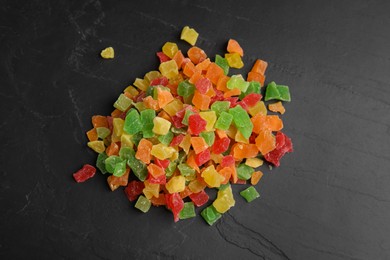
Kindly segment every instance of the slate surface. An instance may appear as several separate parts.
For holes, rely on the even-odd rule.
[[[42,1],[0,1],[0,86],[1,108],[0,255],[2,259],[298,259],[390,259],[390,253],[390,101],[390,5],[387,1],[104,1]],[[201,217],[174,223],[171,215],[164,208],[154,208],[146,215],[139,213],[120,191],[110,192],[102,174],[83,184],[76,184],[70,175],[85,163],[93,163],[97,156],[85,146],[85,133],[90,127],[90,117],[95,114],[109,115],[116,97],[127,85],[158,65],[155,55],[165,41],[179,41],[179,32],[184,25],[194,26],[201,34],[198,44],[211,56],[223,52],[229,37],[238,40],[245,50],[245,71],[249,69],[256,57],[269,61],[267,79],[290,85],[293,102],[286,105],[287,112],[283,117],[286,133],[293,138],[295,152],[283,158],[281,167],[271,171],[264,167],[265,176],[258,186],[262,198],[247,205],[237,194],[241,187],[235,187],[236,205],[213,227],[207,226]],[[113,46],[118,54],[114,60],[104,61],[97,55],[105,46]],[[184,42],[179,47],[189,48]]]

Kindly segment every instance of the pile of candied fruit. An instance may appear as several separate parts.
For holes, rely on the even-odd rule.
[[[244,64],[242,59],[244,52],[237,40],[229,39],[227,46],[227,52],[224,56],[216,55],[213,62],[203,50],[195,45],[199,34],[194,29],[184,26],[180,38],[191,45],[185,56],[176,43],[166,42],[157,56],[160,62],[158,70],[150,71],[142,78],[136,78],[132,86],[125,88],[114,104],[115,108],[109,116],[96,115],[92,117],[93,128],[87,132],[88,146],[98,154],[96,164],[101,173],[108,175],[107,181],[112,192],[122,186],[128,199],[135,202],[135,207],[143,212],[148,212],[151,206],[164,206],[173,213],[174,221],[195,217],[197,207],[203,207],[200,214],[210,226],[235,204],[231,185],[236,184],[244,185],[250,182],[250,186],[239,193],[248,203],[260,196],[255,187],[264,174],[258,169],[265,160],[270,167],[280,165],[280,159],[287,153],[293,151],[291,139],[281,132],[284,124],[278,114],[284,114],[285,110],[283,103],[291,101],[288,87],[271,81],[263,92],[267,62],[259,59],[255,61],[245,80],[243,74],[229,75],[229,68],[242,69]],[[83,182],[95,175],[96,167],[86,164],[72,176],[78,182]],[[101,52],[102,58],[114,58],[114,49],[110,47]],[[218,189],[216,198],[210,205],[207,190],[213,188]],[[265,101],[269,101],[268,110],[275,113],[268,114]]]

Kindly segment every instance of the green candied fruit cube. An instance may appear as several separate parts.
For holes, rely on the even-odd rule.
[[[137,203],[136,201],[135,208],[136,208],[145,213],[148,212],[151,206],[151,203],[145,196],[141,195],[138,198]]]
[[[114,173],[115,168],[117,164],[123,161],[119,156],[113,155],[108,157],[107,157],[104,162],[105,162],[105,167],[108,173]]]
[[[239,97],[241,99],[242,99],[246,96],[252,93],[260,94],[260,92],[261,86],[259,82],[255,81],[251,81],[250,83],[249,81],[249,85],[247,91],[245,93],[241,93]]]
[[[132,155],[134,152],[134,150],[132,148],[128,147],[121,147],[119,153],[119,157],[122,159],[127,161]]]
[[[135,134],[141,131],[142,131],[143,126],[140,117],[140,115],[136,109],[130,109],[127,114],[125,119],[124,128],[123,126],[124,131],[130,134]]]
[[[214,224],[217,220],[221,218],[222,215],[215,209],[213,205],[210,205],[210,206],[204,209],[201,213],[201,215],[210,226]]]
[[[280,100],[290,102],[291,100],[289,89],[289,87],[284,85],[277,85],[277,89],[279,93],[280,97]]]
[[[264,100],[266,101],[274,99],[280,99],[280,94],[277,88],[277,86],[275,82],[270,82],[267,86],[265,95],[265,99]]]
[[[166,177],[171,177],[176,169],[177,165],[177,163],[171,161],[168,166],[165,170],[165,173]]]
[[[155,135],[153,131],[152,130],[154,126],[153,119],[155,118],[156,114],[154,110],[150,109],[146,109],[140,112],[140,119],[143,126],[142,131],[144,139],[145,138],[150,138],[154,136]]]
[[[121,162],[116,163],[114,170],[113,175],[117,177],[120,177],[124,175],[126,171],[126,160],[122,160]]]
[[[237,174],[238,178],[242,180],[246,180],[250,179],[254,171],[255,170],[251,167],[245,164],[240,164],[237,168]]]
[[[212,130],[211,132],[202,132],[198,135],[203,138],[209,147],[211,147],[215,140],[215,134]]]
[[[222,112],[218,118],[215,124],[215,128],[222,130],[228,130],[233,120],[233,115],[230,114],[226,112]]]
[[[146,109],[147,109],[144,103],[144,102],[141,101],[141,102],[134,103],[134,107],[139,111],[141,112],[142,111]]]
[[[119,110],[123,112],[127,110],[131,105],[132,104],[132,100],[125,95],[124,94],[120,94],[120,95],[114,104],[114,107]]]
[[[110,131],[108,128],[104,127],[97,127],[96,130],[98,137],[98,138],[103,139],[104,139],[108,136],[109,136],[111,132]]]
[[[179,216],[180,219],[185,219],[192,218],[196,216],[194,203],[192,202],[185,202],[184,205],[183,209],[180,211]]]
[[[177,167],[179,170],[182,176],[183,175],[184,177],[188,176],[196,174],[195,173],[195,169],[191,168],[188,164],[184,163],[182,163],[177,166]]]
[[[135,146],[139,146],[138,145],[140,141],[143,137],[143,136],[142,132],[139,132],[137,133],[133,135],[132,135],[131,139]]]
[[[145,95],[148,96],[152,96],[152,99],[154,95],[154,91],[156,90],[154,90],[156,86],[149,86],[146,91]]]
[[[190,115],[195,114],[195,112],[194,112],[189,109],[188,108],[185,112],[184,116],[181,123],[185,125],[188,125],[188,119]]]
[[[105,161],[108,157],[106,153],[104,151],[103,153],[99,153],[97,158],[96,165],[96,166],[101,172],[103,174],[107,173],[106,167],[105,165]]]
[[[135,158],[135,153],[136,152],[132,151],[130,156],[128,160],[127,159],[127,164],[131,169],[135,176],[141,181],[145,181],[146,178],[148,174],[148,171],[146,165],[139,160]]]
[[[215,101],[211,106],[211,110],[215,111],[215,112],[218,117],[222,112],[226,112],[228,111],[230,106],[230,102],[228,101]]]
[[[226,59],[221,56],[217,54],[215,58],[215,61],[216,65],[217,65],[223,69],[224,73],[224,75],[228,75],[229,71],[229,65]]]
[[[257,198],[261,197],[260,196],[256,189],[252,186],[251,186],[246,189],[240,192],[240,195],[248,202],[250,202]]]
[[[237,128],[242,134],[246,139],[248,139],[252,133],[253,127],[253,123],[252,123],[248,114],[240,105],[235,106],[237,107],[231,108],[229,110],[229,114],[233,115],[233,120]]]
[[[236,75],[234,75],[229,79],[227,83],[227,87],[228,89],[232,89],[237,88],[241,90],[241,92],[246,92],[248,87],[249,87],[249,82],[245,81],[242,75],[240,74]]]
[[[166,135],[162,135],[158,137],[158,140],[162,143],[166,145],[169,145],[171,142],[174,136],[174,135],[170,130]]]
[[[185,81],[180,82],[178,86],[177,91],[178,95],[185,97],[189,97],[194,94],[195,88],[196,87],[192,84],[187,81],[189,80],[185,80]]]

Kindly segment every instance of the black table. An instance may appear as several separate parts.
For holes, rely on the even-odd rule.
[[[390,141],[390,30],[389,1],[120,1],[43,1],[1,1],[0,14],[1,143],[0,220],[0,256],[4,259],[120,259],[390,259]],[[85,163],[95,164],[96,154],[86,147],[85,132],[91,128],[90,117],[95,114],[108,115],[116,98],[127,85],[159,65],[155,54],[166,41],[178,42],[180,48],[188,49],[189,45],[179,40],[180,30],[186,25],[193,27],[201,34],[197,44],[211,56],[224,53],[229,37],[238,40],[244,49],[244,71],[248,71],[257,57],[268,61],[267,80],[291,86],[292,102],[286,105],[284,132],[293,138],[295,152],[283,157],[281,167],[270,170],[263,166],[264,177],[257,186],[262,198],[248,204],[237,194],[243,187],[234,185],[236,204],[218,223],[211,227],[200,217],[174,223],[172,216],[165,208],[153,208],[146,215],[133,208],[121,189],[111,193],[102,174],[98,174],[86,183],[76,184],[71,175]],[[113,46],[117,54],[114,60],[104,60],[99,57],[99,51],[108,46]]]

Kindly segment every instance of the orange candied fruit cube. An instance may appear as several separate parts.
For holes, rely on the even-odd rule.
[[[100,127],[104,127],[108,128],[108,124],[107,119],[105,116],[98,115],[94,115],[93,117],[92,115],[92,123],[94,128]]]
[[[195,64],[197,64],[205,60],[207,57],[206,53],[201,49],[199,47],[193,46],[195,47],[191,47],[188,51],[187,54],[191,61]]]
[[[217,85],[218,80],[224,73],[223,69],[213,62],[212,61],[209,66],[206,73],[205,77],[209,79],[214,85]]]
[[[209,96],[205,95],[204,95],[200,93],[196,90],[195,89],[194,95],[192,101],[195,107],[201,110],[207,110],[209,109],[209,105],[211,101],[211,99]]]
[[[237,41],[233,39],[229,39],[227,47],[227,51],[230,53],[238,53],[241,57],[245,54],[244,53],[242,48]]]

